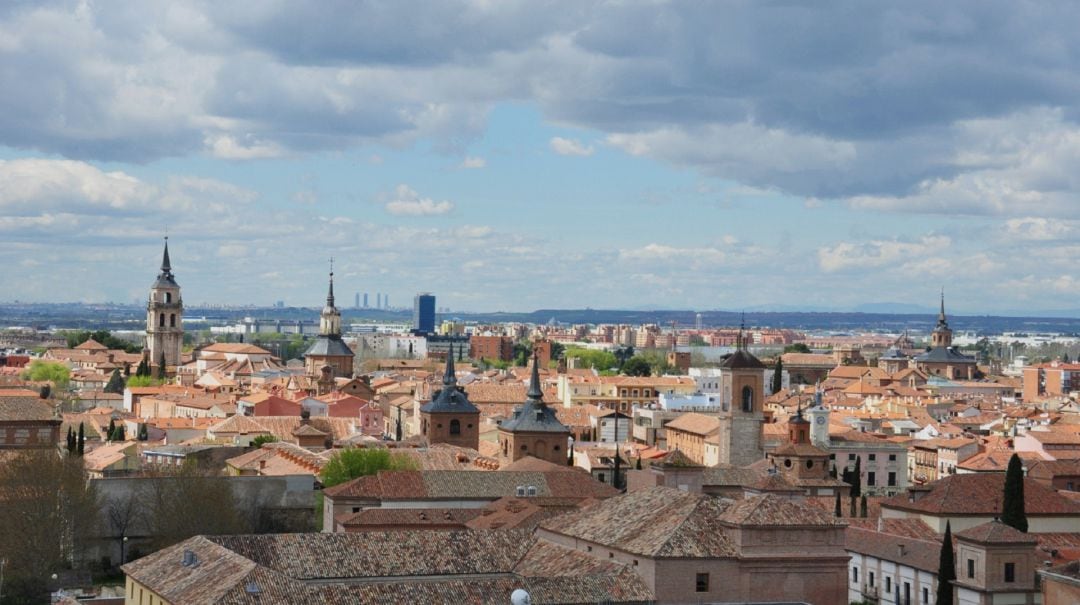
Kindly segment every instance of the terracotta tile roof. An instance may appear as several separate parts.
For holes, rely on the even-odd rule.
[[[381,527],[394,530],[409,529],[421,529],[428,526],[455,526],[463,530],[468,522],[481,514],[481,510],[460,508],[368,508],[356,513],[350,513],[337,522],[346,529],[361,529],[367,527]]]
[[[769,526],[773,527],[790,526],[820,526],[845,525],[844,521],[820,509],[799,504],[788,498],[768,494],[734,501],[721,515],[721,520],[732,525],[747,526]]]
[[[997,520],[995,520],[955,533],[956,537],[977,542],[992,544],[1037,544],[1037,539],[1032,535],[1024,533]]]
[[[270,355],[270,351],[254,345],[242,343],[216,343],[203,348],[199,352],[202,359],[202,352],[217,353],[250,354]]]
[[[614,489],[593,479],[588,473],[573,469],[546,472],[526,471],[465,471],[459,470],[437,471],[382,471],[374,476],[362,477],[340,485],[325,489],[323,493],[332,498],[351,498],[385,500],[422,499],[493,499],[515,495],[518,485],[536,486],[538,496],[586,497],[607,498],[617,493]]]
[[[833,368],[837,365],[834,356],[829,354],[786,353],[781,356],[784,367],[799,366],[813,366]]]
[[[588,542],[592,542],[627,552],[652,557],[678,557],[699,558],[732,557],[737,555],[737,548],[725,531],[720,518],[730,501],[702,494],[696,494],[668,488],[657,487],[627,494],[606,500],[579,512],[569,513],[541,523],[542,529]]]
[[[887,508],[941,515],[963,515],[996,516],[1001,514],[1002,499],[1005,477],[1004,473],[975,473],[951,475],[928,485],[930,492],[912,502],[906,494],[900,494],[883,502],[882,506]],[[1025,511],[1028,516],[1057,515],[1080,516],[1080,505],[1063,497],[1054,490],[1026,476],[1024,483]]]
[[[48,421],[53,419],[54,409],[48,401],[35,397],[0,397],[0,421]]]
[[[941,540],[926,540],[916,539],[909,536],[900,536],[862,528],[848,527],[846,531],[846,550],[874,557],[880,560],[889,561],[936,574],[938,569]]]
[[[532,497],[520,498],[515,496],[502,498],[491,503],[479,511],[479,515],[465,524],[472,529],[508,529],[521,528],[534,529],[545,520],[572,511],[596,501],[591,499],[544,497]]]
[[[719,419],[715,416],[709,416],[694,412],[690,412],[681,415],[665,424],[666,429],[672,429],[703,436],[719,429]]]

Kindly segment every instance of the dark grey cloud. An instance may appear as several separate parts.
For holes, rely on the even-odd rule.
[[[459,149],[482,132],[489,108],[506,101],[534,103],[554,122],[600,131],[618,148],[735,181],[801,196],[844,199],[861,208],[947,212],[955,198],[966,212],[1031,213],[1006,199],[1048,198],[1055,214],[1069,207],[1079,189],[1066,169],[1075,151],[1047,132],[1076,133],[1080,79],[1076,64],[1080,5],[1062,2],[825,2],[623,3],[601,2],[355,2],[336,0],[324,2],[263,2],[245,5],[207,1],[98,4],[67,2],[17,4],[0,15],[0,144],[83,159],[141,161],[200,152],[230,158],[252,158],[378,143],[399,146],[426,139],[441,149]],[[1004,201],[981,204],[986,183],[996,183]],[[1040,115],[1040,138],[1022,130]],[[1032,156],[1051,156],[1047,162],[1024,162]],[[987,133],[1022,145],[1002,145]]]

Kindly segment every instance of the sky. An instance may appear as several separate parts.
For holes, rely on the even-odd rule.
[[[1067,2],[629,2],[473,0],[365,2],[354,0],[226,2],[222,1],[7,1],[0,10],[0,300],[130,302],[144,300],[159,266],[165,233],[185,303],[321,305],[332,257],[337,294],[349,306],[356,292],[387,293],[393,306],[408,306],[417,291],[435,292],[439,306],[464,311],[526,311],[543,308],[847,308],[884,301],[934,307],[943,287],[951,311],[996,314],[1031,309],[1080,313],[1080,36],[1080,5]]]

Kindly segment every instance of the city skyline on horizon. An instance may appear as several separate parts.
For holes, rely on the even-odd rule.
[[[316,307],[325,288],[326,259],[333,255],[344,298],[382,291],[402,309],[417,291],[435,291],[442,306],[465,312],[551,308],[694,309],[848,309],[885,302],[931,309],[944,283],[951,308],[962,314],[1012,314],[1022,309],[1079,316],[1080,204],[1074,170],[1080,139],[1070,21],[1027,7],[909,5],[904,16],[879,6],[629,5],[570,3],[544,12],[529,4],[452,3],[442,6],[336,6],[332,14],[297,6],[218,7],[198,2],[149,2],[138,8],[58,1],[0,7],[0,55],[11,68],[0,75],[7,94],[0,117],[0,278],[9,300],[141,301],[156,268],[162,235],[171,234],[177,277],[190,301],[238,305],[250,300]]]

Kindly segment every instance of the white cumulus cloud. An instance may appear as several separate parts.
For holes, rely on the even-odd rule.
[[[594,147],[585,145],[574,139],[569,139],[555,136],[551,138],[549,144],[551,149],[560,155],[581,156],[590,156],[595,152]]]
[[[454,210],[454,204],[449,201],[436,201],[431,198],[423,198],[414,190],[407,185],[401,184],[396,187],[393,199],[385,204],[385,208],[388,213],[396,215],[417,216],[444,215]]]

